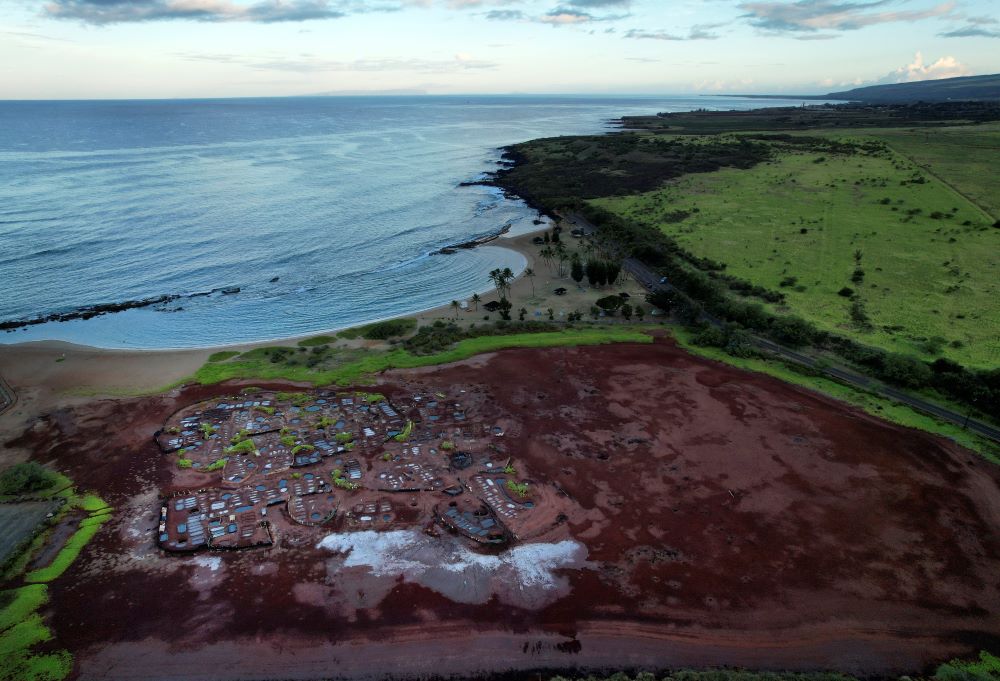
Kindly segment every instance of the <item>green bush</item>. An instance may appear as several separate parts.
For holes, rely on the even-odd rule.
[[[230,454],[235,453],[253,453],[256,449],[256,448],[252,440],[248,439],[240,441],[236,444],[225,449],[225,452]]]
[[[507,479],[506,485],[511,491],[517,494],[521,497],[527,496],[528,492],[528,487],[527,483],[518,483],[513,480]]]
[[[346,330],[340,332],[336,335],[341,338],[352,339],[360,337],[370,340],[383,340],[408,334],[416,328],[417,320],[410,318],[403,318],[399,319],[392,319]]]
[[[978,660],[966,661],[954,659],[938,667],[934,675],[938,681],[997,681],[1000,677],[1000,658],[986,651],[982,651]]]
[[[408,420],[404,429],[401,433],[397,434],[394,439],[400,442],[404,442],[408,440],[412,432],[414,423],[412,421]]]
[[[14,495],[40,491],[54,486],[59,480],[58,475],[34,461],[21,462],[6,469],[0,477],[0,495]]]

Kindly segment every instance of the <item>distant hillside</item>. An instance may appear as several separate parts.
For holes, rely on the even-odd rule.
[[[1000,100],[1000,74],[953,78],[905,83],[871,86],[827,94],[822,98],[879,103],[901,103],[921,101],[926,102],[956,100]]]

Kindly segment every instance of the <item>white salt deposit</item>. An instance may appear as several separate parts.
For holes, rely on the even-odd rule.
[[[401,530],[388,532],[363,531],[328,535],[319,543],[318,548],[345,555],[341,568],[367,568],[372,576],[395,579],[399,576],[432,589],[458,602],[475,603],[486,602],[494,593],[504,602],[527,607],[539,607],[555,600],[568,592],[568,581],[554,571],[561,569],[584,567],[587,553],[584,545],[572,540],[521,545],[496,555],[483,555],[473,551],[460,541],[448,537],[436,539],[415,531]]]
[[[198,555],[193,560],[194,563],[200,567],[207,568],[213,572],[218,571],[222,566],[222,559],[220,556],[202,555]]]

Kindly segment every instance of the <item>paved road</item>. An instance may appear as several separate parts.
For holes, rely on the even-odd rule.
[[[992,441],[1000,443],[1000,429],[972,418],[964,413],[958,412],[884,384],[872,378],[841,367],[824,366],[817,358],[791,349],[766,339],[754,337],[757,347],[790,362],[805,366],[841,382],[881,395],[943,420],[963,427]],[[661,283],[661,275],[637,259],[627,258],[622,265],[634,278],[651,292],[677,290],[667,282]],[[576,214],[566,216],[574,226],[582,228],[587,234],[593,234],[597,229],[584,218]],[[705,312],[704,316],[712,325],[721,326],[723,321]]]

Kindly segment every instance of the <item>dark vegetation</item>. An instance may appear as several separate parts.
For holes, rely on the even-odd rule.
[[[793,348],[811,346],[834,353],[879,380],[908,389],[932,390],[1000,420],[1000,369],[969,369],[942,357],[930,363],[911,356],[869,347],[841,334],[825,331],[802,319],[771,312],[747,297],[780,304],[785,295],[726,274],[724,265],[689,252],[655,226],[630,220],[591,204],[587,199],[648,191],[679,175],[729,167],[747,168],[768,160],[777,147],[828,154],[883,154],[885,145],[877,141],[855,143],[803,136],[750,132],[739,136],[658,138],[631,133],[593,137],[543,139],[517,145],[507,151],[516,164],[497,173],[494,183],[525,198],[541,210],[577,212],[598,227],[600,238],[622,258],[633,257],[660,271],[677,290],[653,294],[648,301],[699,331],[697,343],[722,347],[739,357],[754,352],[746,332],[751,331]],[[669,114],[654,118],[649,127],[689,126],[691,133],[744,128],[771,130],[787,127],[836,127],[843,123],[856,127],[860,119],[875,125],[919,121],[964,120],[978,111],[983,119],[1000,119],[1000,105],[958,103],[908,107],[827,107],[739,112]],[[870,325],[863,301],[854,296],[850,312],[852,323],[859,329]],[[865,273],[856,254],[856,267],[850,279],[855,286],[864,285]],[[705,312],[723,324],[722,329],[706,329]],[[856,294],[846,286],[838,293],[847,298]],[[798,282],[788,281],[782,285],[795,286]]]
[[[958,121],[983,122],[1000,120],[1000,102],[977,102],[964,101],[928,103],[867,105],[863,104],[820,105],[807,107],[779,107],[746,111],[731,111],[725,112],[701,111],[658,114],[654,116],[626,117],[621,120],[625,128],[684,134],[722,133],[751,130],[760,131],[795,131],[815,129],[907,127],[929,127],[945,125]]]
[[[420,327],[417,333],[403,341],[403,347],[414,355],[429,355],[439,353],[452,347],[461,340],[486,336],[499,336],[528,333],[552,332],[552,325],[544,322],[532,321],[500,321],[494,324],[474,325],[464,329],[455,324],[439,320],[430,325]]]
[[[58,481],[56,475],[41,465],[33,461],[16,464],[6,469],[0,476],[0,495],[14,495],[30,493],[50,488]]]
[[[364,326],[342,331],[337,334],[338,338],[354,339],[360,337],[370,340],[385,340],[406,335],[416,328],[416,320],[411,318],[401,318],[378,322]]]
[[[761,672],[736,669],[718,669],[714,670],[681,670],[659,675],[641,671],[633,676],[622,671],[608,676],[566,677],[560,676],[552,677],[549,681],[856,681],[855,677],[849,675],[831,672],[809,672],[805,673],[785,672]],[[926,680],[945,681],[997,681],[1000,677],[1000,659],[984,651],[976,660],[952,660],[937,667],[933,674],[926,677],[901,677],[900,681]]]
[[[652,190],[667,180],[692,172],[709,172],[725,167],[749,168],[770,156],[770,146],[749,138],[735,137],[724,140],[709,140],[695,146],[684,141],[636,135],[606,135],[584,137],[543,139],[508,147],[505,157],[515,162],[514,166],[497,171],[494,181],[500,187],[538,205],[560,204],[568,201]]]

